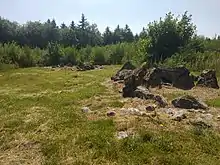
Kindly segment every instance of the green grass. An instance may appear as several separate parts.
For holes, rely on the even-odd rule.
[[[148,127],[147,119],[140,119],[134,124],[136,133],[136,136],[120,140],[116,139],[117,127],[117,121],[113,118],[107,118],[105,114],[108,107],[117,108],[123,107],[124,103],[120,102],[119,95],[116,91],[110,91],[103,83],[112,76],[119,67],[109,66],[106,69],[82,72],[58,70],[52,71],[46,69],[38,68],[18,69],[0,73],[0,164],[45,164],[49,165],[64,164],[86,164],[147,164],[211,164],[215,165],[219,164],[220,158],[220,137],[215,131],[192,128],[188,130],[179,129],[173,130],[169,130],[161,128],[156,124],[155,128]],[[98,112],[103,116],[94,120],[90,120],[87,115],[81,112],[81,107],[88,105],[91,107],[92,111]]]
[[[214,107],[220,108],[220,98],[213,98],[215,99],[211,99],[206,101],[207,105]]]

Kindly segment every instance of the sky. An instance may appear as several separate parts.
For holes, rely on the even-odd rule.
[[[128,24],[134,33],[138,33],[150,22],[164,17],[166,13],[171,12],[177,16],[182,14],[187,10],[192,16],[193,22],[197,27],[197,33],[200,35],[204,35],[208,37],[213,37],[217,34],[220,34],[220,0],[0,0],[0,16],[8,19],[11,21],[16,21],[22,24],[28,21],[39,21],[44,22],[48,19],[55,19],[58,25],[64,22],[65,24],[69,25],[72,20],[78,23],[83,12],[90,23],[96,23],[100,31],[103,32],[108,25],[113,30],[118,24],[123,27]]]

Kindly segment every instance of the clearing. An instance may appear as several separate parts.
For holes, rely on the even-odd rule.
[[[217,117],[220,113],[220,91],[218,90],[196,88],[188,92],[192,95],[199,97],[210,106],[208,113],[191,112],[188,119],[180,122],[172,120],[159,110],[156,110],[156,113],[148,115],[135,115],[135,112],[129,115],[124,115],[120,114],[122,109],[131,108],[140,108],[152,103],[151,102],[138,99],[123,98],[119,92],[117,87],[110,82],[110,78],[121,66],[105,66],[105,69],[100,70],[82,71],[84,72],[61,69],[37,68],[19,69],[0,73],[0,165],[29,164],[39,165],[42,164],[82,165],[95,164],[117,164],[121,165],[126,164],[150,164],[159,165],[166,164],[181,165],[186,164],[205,165],[209,164],[216,165],[220,163],[220,142],[219,129],[220,123]],[[188,120],[195,115],[212,116],[213,127],[209,128],[191,125]],[[163,95],[169,101],[178,96],[187,92],[171,88],[163,88],[155,91]],[[108,111],[114,111],[117,115],[110,117],[106,116]],[[82,107],[87,107],[91,110],[86,113],[82,112]]]

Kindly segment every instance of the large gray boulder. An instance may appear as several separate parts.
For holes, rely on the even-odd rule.
[[[144,84],[148,87],[157,87],[157,86],[161,87],[162,84],[168,84],[172,85],[172,86],[180,89],[187,90],[192,89],[194,86],[194,79],[192,75],[191,77],[189,70],[186,68],[182,66],[178,67],[172,68],[153,68],[148,71],[144,78]]]
[[[144,84],[144,77],[146,74],[148,70],[145,66],[140,67],[142,68],[138,68],[132,71],[132,73],[124,78],[124,83],[125,85],[123,89],[123,97],[133,97],[134,95],[134,91],[138,88],[136,87],[140,86]]]
[[[212,88],[219,89],[218,81],[217,80],[216,75],[216,71],[214,70],[204,70],[201,74],[198,79],[197,86],[200,86]]]

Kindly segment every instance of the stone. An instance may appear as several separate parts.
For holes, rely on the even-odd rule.
[[[175,110],[171,108],[167,109],[165,109],[165,113],[167,113],[169,115],[173,116],[175,114]]]
[[[116,112],[114,111],[109,111],[108,113],[107,111],[107,116],[110,117],[112,117],[116,115]]]
[[[126,77],[132,74],[132,69],[133,71],[136,67],[129,61],[125,63],[122,67],[115,75],[111,77],[111,80],[115,81],[124,80],[125,78]]]
[[[156,105],[152,104],[154,105],[150,105],[146,106],[146,110],[151,112],[154,111],[155,111],[156,107]]]
[[[136,97],[143,99],[153,99],[154,98],[154,94],[150,93],[150,91],[146,88],[142,86],[138,86],[136,90],[134,92],[133,96]]]
[[[213,117],[213,115],[209,113],[207,114],[202,114],[201,117],[207,121],[212,121]]]
[[[71,64],[73,63],[69,63],[65,66],[70,67],[74,66]]]
[[[177,111],[173,114],[172,119],[172,120],[179,121],[179,122],[182,121],[182,120],[187,118],[186,113],[185,115],[185,111]]]
[[[198,126],[204,128],[208,128],[212,127],[212,124],[204,119],[200,117],[196,118],[198,119],[190,120],[190,124],[192,124],[194,126]]]
[[[83,113],[89,113],[91,111],[89,107],[82,107],[82,109],[81,109]]]
[[[166,100],[163,96],[157,95],[155,95],[154,98],[154,100],[158,103],[160,107],[166,107],[168,104]]]
[[[204,103],[203,102],[198,100],[192,96],[186,95],[181,97],[180,97],[173,100],[172,103],[174,106],[174,107],[178,108],[189,109],[208,109],[208,106]]]
[[[120,131],[119,133],[118,131],[117,138],[119,139],[123,139],[128,137],[128,133],[125,131]]]
[[[144,84],[147,88],[151,87],[153,88],[159,86],[163,85],[162,84],[161,77],[160,78],[161,74],[161,70],[157,68],[151,68],[153,69],[149,69],[143,78],[144,80]]]
[[[146,87],[142,86],[138,86],[133,92],[133,89],[132,88],[128,88],[124,87],[123,90],[123,97],[134,97],[132,98],[136,97],[142,99],[146,99],[146,100],[150,99],[156,101],[160,107],[166,107],[168,104],[165,98],[159,95],[155,95],[150,92]]]
[[[101,65],[94,65],[95,70],[96,69],[99,69],[100,70],[105,68]]]
[[[116,81],[124,80],[125,78],[126,77],[132,74],[132,70],[122,69],[124,70],[119,71],[116,75],[111,78],[111,80]]]
[[[140,110],[135,108],[129,108],[127,109],[129,113],[129,114],[134,115],[141,116],[142,114]]]
[[[207,87],[217,89],[219,89],[219,87],[216,75],[216,71],[214,70],[204,70],[201,74],[198,79],[197,86]]]
[[[77,66],[77,70],[80,71],[92,70],[95,69],[95,66],[89,63],[79,63]]]
[[[129,74],[125,77],[124,78],[124,83],[125,85],[123,89],[123,97],[135,97],[133,92],[140,86],[145,86],[148,90],[151,86],[152,88],[157,87],[161,88],[163,83],[164,84],[170,84],[175,87],[181,89],[188,90],[194,87],[194,85],[193,76],[191,76],[189,70],[184,67],[168,68],[152,68],[150,69],[144,65],[141,67],[133,70],[131,74]],[[139,88],[138,91],[140,91]]]
[[[144,83],[147,87],[151,87],[153,88],[159,86],[160,88],[162,84],[170,84],[174,87],[181,89],[186,90],[192,89],[195,85],[194,84],[194,80],[192,75],[191,77],[189,70],[186,68],[182,66],[178,67],[172,68],[155,68],[149,69],[147,73],[144,77]]]
[[[141,116],[145,116],[145,113],[136,108],[129,108],[125,109],[127,108],[122,108],[121,111],[121,115],[130,115]]]
[[[218,115],[217,118],[218,121],[220,121],[220,115]]]
[[[143,78],[147,72],[147,68],[145,68],[145,64],[143,67],[139,68],[136,69],[131,72],[133,73],[125,77],[124,81],[124,85],[125,85],[123,89],[123,97],[135,97],[134,95],[134,91],[136,90],[138,86],[142,86],[144,84],[144,80]]]

